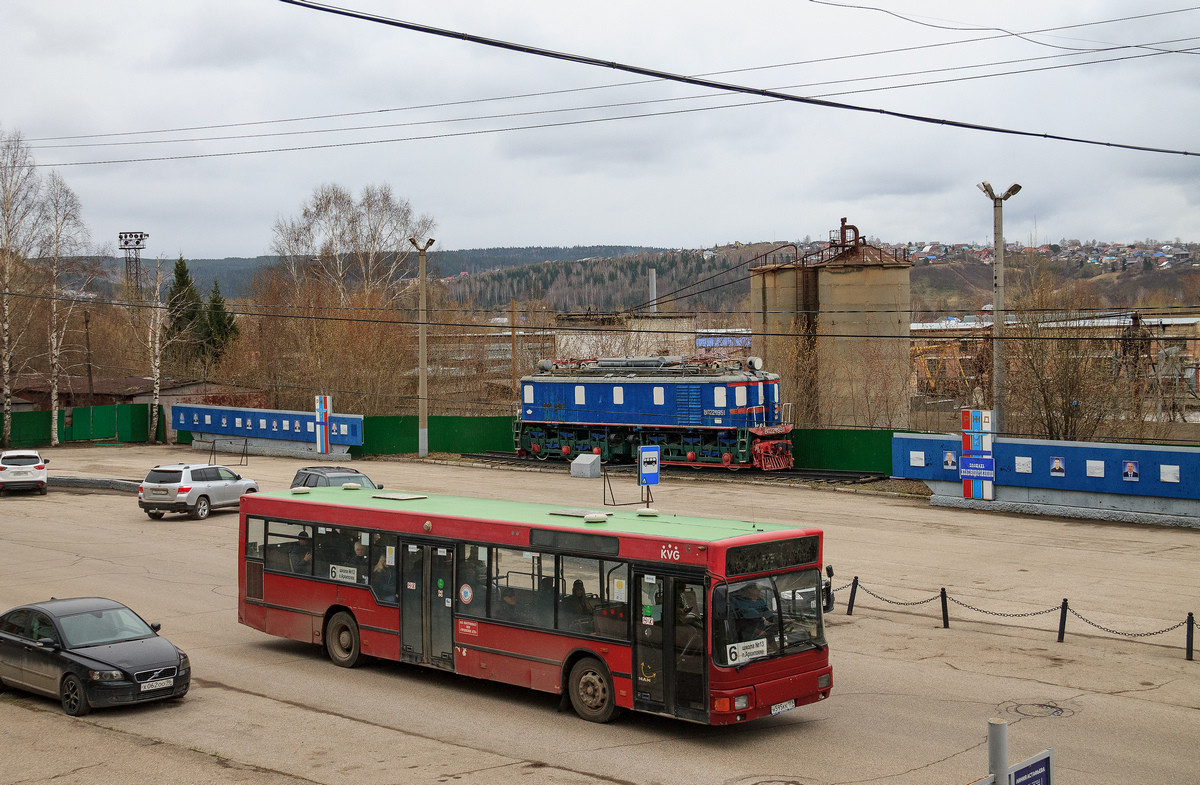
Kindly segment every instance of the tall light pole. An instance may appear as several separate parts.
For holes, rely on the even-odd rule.
[[[1003,333],[1005,320],[1004,301],[1004,260],[1005,244],[1003,234],[1003,202],[1018,193],[1022,189],[1019,184],[1014,183],[1000,196],[996,195],[990,183],[985,181],[976,186],[993,202],[994,210],[993,312],[993,364],[992,385],[993,433],[998,435],[1004,432],[1004,406],[1005,372]]]
[[[434,238],[429,238],[422,247],[415,238],[410,238],[410,242],[419,252],[419,375],[418,404],[419,408],[418,453],[421,458],[428,456],[428,400],[427,377],[428,372],[427,355],[426,264],[426,251],[434,242]]]

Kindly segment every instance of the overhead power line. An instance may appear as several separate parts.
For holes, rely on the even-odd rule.
[[[417,105],[262,120],[187,126],[158,129],[27,138],[28,142],[41,142],[176,133],[334,119],[455,106],[566,94],[657,83],[660,79],[641,80],[582,87]],[[1140,14],[1038,29],[940,42],[830,56],[780,63],[701,73],[694,76],[706,77],[794,67],[956,46],[1006,38],[1014,36],[1018,37],[1104,25],[1200,10],[1199,6],[1187,8]],[[1172,42],[1167,41],[1125,46],[1110,45],[1092,51],[1099,52],[1122,48],[1154,46]]]
[[[873,114],[921,123],[996,134],[1061,141],[1070,143],[1183,156],[1198,156],[1196,152],[1113,142],[1022,130],[915,114],[789,94],[776,91],[688,76],[570,53],[556,51],[400,20],[303,0],[279,0],[295,6],[434,36],[456,39],[484,46],[578,64],[612,69],[689,85],[832,109]]]
[[[227,135],[160,139],[130,139],[114,141],[32,145],[35,150],[157,145],[302,136],[481,121],[681,102],[707,99],[722,96],[724,92],[709,92],[697,95],[492,114],[379,124]],[[822,98],[991,78],[1103,64],[1175,53],[1196,53],[1200,46],[1177,50],[1161,50],[1126,56],[973,75],[969,76],[823,94],[816,96]],[[798,89],[857,83],[952,72],[1079,56],[1079,51],[1058,54],[963,65],[778,86],[770,89]],[[1090,50],[1088,54],[1137,48],[1141,45],[1123,45],[1104,50]],[[1200,40],[1200,35],[1158,42],[1166,44]]]

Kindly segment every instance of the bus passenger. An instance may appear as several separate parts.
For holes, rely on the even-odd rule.
[[[357,569],[357,581],[363,584],[367,583],[369,563],[367,552],[367,545],[359,541],[355,541],[353,548],[353,556],[350,560],[350,565]]]
[[[520,623],[524,623],[527,621],[525,611],[517,605],[516,594],[515,590],[510,587],[504,587],[501,591],[501,601],[495,609],[493,615],[496,620]]]
[[[583,580],[574,580],[571,594],[565,597],[560,608],[560,628],[586,628],[589,632],[591,628],[586,626],[593,620],[594,608],[590,600],[587,596]]]
[[[305,530],[300,532],[297,541],[293,544],[289,554],[290,565],[292,573],[312,574],[312,559],[313,555],[311,535]]]
[[[380,554],[379,558],[373,568],[370,579],[371,585],[375,587],[376,593],[383,601],[392,602],[396,601],[396,568],[387,566],[387,554],[385,552]]]

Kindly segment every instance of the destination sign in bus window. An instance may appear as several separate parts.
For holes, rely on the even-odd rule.
[[[770,571],[811,564],[817,561],[819,554],[819,536],[807,536],[780,541],[758,543],[730,548],[726,555],[726,574],[730,577]]]

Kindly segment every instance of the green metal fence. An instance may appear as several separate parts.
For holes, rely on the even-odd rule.
[[[892,475],[891,446],[893,430],[817,429],[799,429],[792,432],[793,454],[796,468],[874,472]]]

